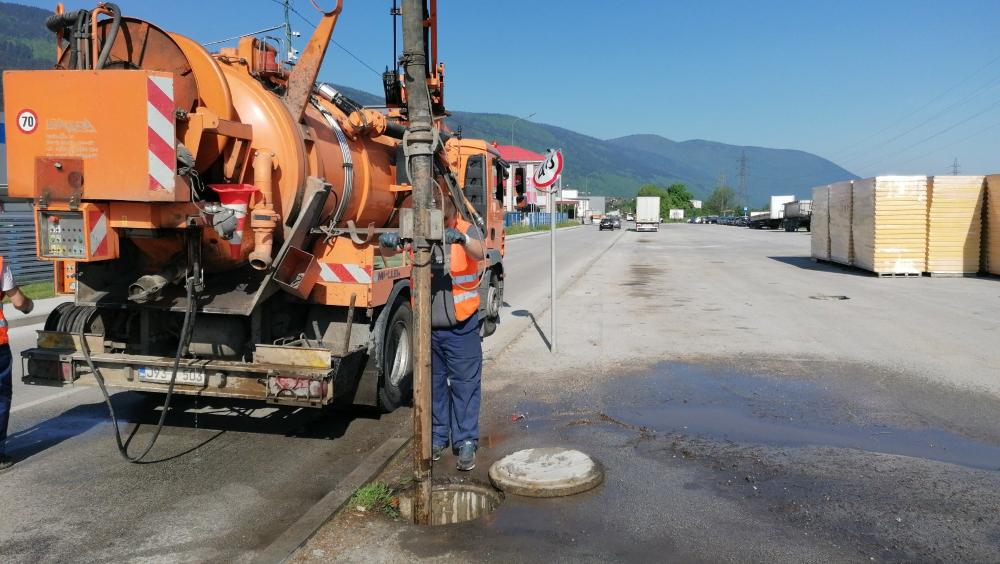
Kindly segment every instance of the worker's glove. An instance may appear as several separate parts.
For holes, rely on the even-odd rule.
[[[444,238],[445,244],[466,244],[466,236],[459,231],[453,228],[449,228],[445,230]]]
[[[387,232],[379,235],[379,243],[381,247],[394,249],[398,249],[402,247],[402,242],[398,232]]]

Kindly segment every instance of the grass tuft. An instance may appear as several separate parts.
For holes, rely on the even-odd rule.
[[[362,507],[367,512],[375,512],[382,513],[394,519],[399,517],[399,501],[392,487],[383,482],[373,482],[359,488],[352,497],[349,503],[351,507]]]

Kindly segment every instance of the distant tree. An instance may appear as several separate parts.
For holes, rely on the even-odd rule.
[[[730,187],[722,185],[715,188],[708,198],[703,202],[703,209],[706,214],[719,215],[725,211],[734,209],[738,207],[742,208],[735,193]]]

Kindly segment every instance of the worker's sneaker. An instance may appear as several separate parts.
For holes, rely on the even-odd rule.
[[[432,445],[432,461],[439,461],[441,458],[443,452],[447,447],[447,445]]]
[[[0,455],[0,472],[6,471],[14,465],[14,460],[9,457],[4,455]]]
[[[458,445],[458,456],[457,469],[461,471],[469,471],[475,469],[475,456],[477,448],[476,443],[471,440],[467,440]]]

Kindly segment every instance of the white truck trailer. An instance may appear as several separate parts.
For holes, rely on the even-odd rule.
[[[660,197],[645,197],[639,196],[636,202],[636,230],[641,232],[644,231],[658,231],[660,220]]]
[[[796,201],[795,195],[786,195],[784,196],[771,196],[770,201],[770,208],[768,212],[752,214],[748,223],[748,227],[752,229],[761,229],[765,228],[772,229],[776,229],[782,226],[782,221],[784,217],[784,204]]]

